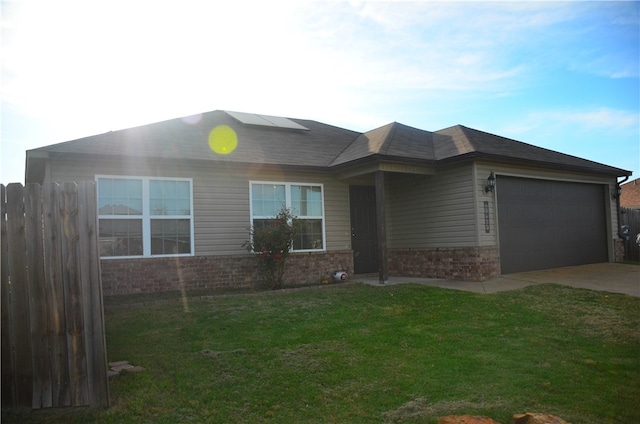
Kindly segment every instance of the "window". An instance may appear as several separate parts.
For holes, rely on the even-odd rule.
[[[193,253],[192,181],[188,179],[171,179],[98,176],[97,180],[100,257],[189,255]]]
[[[298,231],[293,242],[293,251],[312,251],[325,249],[324,222],[323,186],[318,184],[299,184],[285,183],[251,182],[251,216],[253,228],[258,228],[262,226],[272,225],[277,214],[282,208],[288,208],[296,218],[298,225]]]

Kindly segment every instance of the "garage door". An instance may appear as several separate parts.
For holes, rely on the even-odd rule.
[[[498,177],[496,186],[501,264],[501,274],[608,261],[604,185],[552,181],[509,177]]]

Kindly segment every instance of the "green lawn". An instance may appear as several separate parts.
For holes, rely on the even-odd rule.
[[[111,308],[105,312],[109,361],[128,360],[147,369],[141,373],[124,375],[110,382],[112,409],[95,412],[3,412],[3,422],[96,423],[263,423],[436,423],[439,416],[455,414],[485,415],[509,424],[512,414],[527,411],[553,413],[572,423],[631,423],[637,420],[640,397],[640,298],[550,285],[537,286],[511,292],[485,295],[414,285],[379,287],[348,285],[180,301],[123,309]]]

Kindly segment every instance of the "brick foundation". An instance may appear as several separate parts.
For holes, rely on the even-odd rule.
[[[148,293],[181,290],[200,290],[233,288],[237,289],[254,287],[260,283],[257,273],[257,258],[252,255],[239,255],[235,256],[202,256],[159,258],[109,259],[101,260],[103,295],[118,295],[136,293]],[[318,282],[327,277],[335,270],[347,270],[350,274],[353,269],[352,251],[296,253],[289,255],[285,272],[285,284],[298,284]]]
[[[624,240],[620,239],[616,239],[615,241],[614,239],[614,262],[620,262],[625,260],[625,244]]]
[[[499,247],[495,246],[485,247],[437,248],[425,249],[401,249],[389,250],[388,254],[389,276],[435,278],[470,281],[483,281],[500,276],[500,260]]]

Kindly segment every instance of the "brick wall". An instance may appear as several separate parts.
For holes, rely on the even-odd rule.
[[[311,283],[315,282],[320,283],[323,279],[331,277],[334,271],[339,270],[345,271],[351,276],[353,272],[353,253],[350,249],[345,251],[320,252],[298,253],[291,254],[288,259],[285,271],[285,284],[300,283]]]
[[[623,184],[621,187],[622,190],[620,198],[620,207],[636,208],[640,208],[640,179],[636,179]]]
[[[257,258],[251,255],[240,255],[236,256],[202,256],[159,258],[111,259],[101,261],[103,291],[104,295],[117,295],[135,293],[148,293],[179,290],[198,290],[236,288],[250,288],[260,283],[257,273]],[[353,268],[352,251],[335,251],[330,252],[296,253],[290,255],[285,272],[285,284],[297,284],[319,282],[336,270],[346,270],[350,273]]]
[[[437,248],[425,249],[395,249],[388,252],[389,275],[394,276],[437,278],[470,281],[483,281],[500,275],[499,247],[492,246],[486,247]]]

